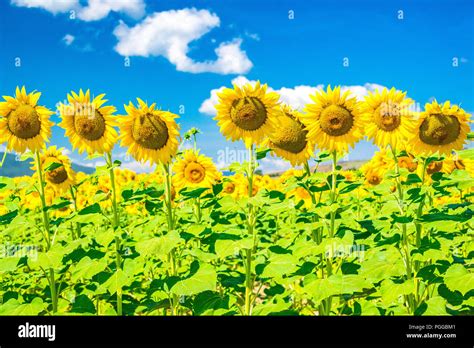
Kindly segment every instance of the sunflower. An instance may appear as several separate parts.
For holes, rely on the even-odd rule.
[[[458,150],[462,149],[470,130],[469,123],[470,123],[469,116],[463,109],[455,105],[451,106],[450,102],[448,101],[441,105],[436,100],[431,103],[426,103],[424,112],[420,113],[420,118],[413,136],[411,137],[409,146],[414,153],[421,154],[449,154],[454,150]]]
[[[275,154],[289,161],[293,166],[305,163],[313,155],[314,145],[307,137],[308,132],[303,124],[300,120],[301,114],[298,112],[285,105],[281,105],[280,116],[278,119],[278,127],[273,130],[269,137],[267,144]]]
[[[383,179],[383,175],[382,171],[375,168],[371,168],[364,174],[365,178],[367,184],[369,184],[373,186],[379,185],[382,181]]]
[[[121,133],[120,137],[122,146],[128,147],[128,152],[138,161],[153,163],[169,163],[172,157],[176,154],[179,143],[179,127],[175,120],[178,116],[170,112],[155,109],[156,105],[155,102],[150,106],[138,97],[138,109],[130,102],[128,106],[124,105],[126,111],[128,115],[122,118],[119,126]]]
[[[62,149],[58,149],[56,146],[52,146],[42,151],[40,155],[41,167],[43,171],[54,164],[61,165],[56,167],[51,167],[49,170],[45,172],[45,177],[46,181],[52,188],[58,192],[66,192],[71,186],[75,184],[75,174],[71,167],[71,160],[62,154]],[[32,170],[37,171],[36,164],[33,162]]]
[[[65,129],[65,134],[69,139],[74,149],[78,149],[79,154],[85,152],[92,154],[96,152],[101,154],[111,151],[117,139],[117,133],[114,128],[117,124],[113,114],[117,109],[113,106],[102,106],[108,101],[104,99],[105,94],[100,94],[91,101],[89,89],[84,94],[81,88],[78,95],[73,91],[66,96],[70,104],[66,105],[60,104],[59,109],[62,120],[62,122],[58,125]]]
[[[327,91],[321,91],[315,95],[309,96],[315,103],[306,105],[305,109],[306,113],[302,115],[302,120],[308,130],[308,138],[313,142],[321,149],[343,153],[348,151],[349,145],[352,146],[363,137],[362,129],[363,125],[361,103],[357,101],[355,97],[350,97],[350,91],[347,91],[341,95],[340,86],[333,89],[328,85]]]
[[[384,148],[390,145],[394,148],[398,148],[404,146],[406,139],[412,136],[416,123],[409,109],[410,105],[413,104],[413,100],[406,98],[406,92],[397,91],[395,88],[390,89],[384,88],[381,92],[369,93],[365,98],[362,108],[365,134],[372,139],[375,144],[382,148]]]
[[[407,156],[401,156],[397,157],[398,166],[401,168],[405,168],[408,169],[409,172],[413,172],[417,169],[418,165],[418,164],[415,160],[414,156],[410,154],[405,155]]]
[[[215,118],[223,135],[233,141],[243,139],[247,148],[254,144],[260,144],[266,135],[270,134],[276,126],[276,121],[278,110],[278,105],[279,95],[274,92],[267,92],[267,84],[261,86],[258,81],[253,88],[249,83],[241,87],[234,85],[234,89],[226,88],[218,94],[219,102],[216,106],[217,114]]]
[[[211,158],[205,156],[194,150],[186,150],[178,161],[174,164],[173,169],[175,173],[174,180],[178,188],[191,187],[211,187],[220,178],[217,170]]]
[[[41,149],[51,136],[51,128],[53,123],[49,121],[49,116],[54,113],[45,107],[37,105],[41,92],[32,92],[28,95],[24,86],[21,89],[17,86],[15,97],[7,96],[3,96],[5,101],[0,103],[0,143],[7,142],[7,150],[13,150],[20,153],[30,150],[34,152]]]

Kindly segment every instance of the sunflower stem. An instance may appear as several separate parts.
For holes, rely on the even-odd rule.
[[[245,250],[245,292],[244,315],[250,316],[252,312],[254,279],[252,272],[252,263],[253,253],[256,248],[257,242],[257,237],[255,227],[255,219],[253,206],[250,200],[253,196],[253,182],[255,167],[254,150],[253,144],[248,147],[248,167],[247,171],[248,185],[248,194],[249,200],[248,204],[247,225],[247,233],[253,237],[253,248]]]
[[[48,210],[47,210],[45,194],[45,184],[42,167],[40,152],[36,150],[35,155],[36,163],[36,167],[38,178],[39,192],[41,203],[42,214],[43,220],[43,225],[45,233],[46,243],[46,252],[51,248],[52,244],[50,237],[50,230]],[[54,275],[54,269],[50,267],[49,274],[50,275],[46,274],[50,287],[52,301],[52,305],[53,313],[56,313],[57,311],[58,298],[56,288],[56,283]]]
[[[73,186],[70,186],[70,193],[72,198],[73,204],[73,206],[75,213],[78,213],[77,198],[77,190],[75,194]],[[81,236],[81,224],[80,222],[76,222],[76,234],[77,238],[80,238]]]
[[[400,170],[398,162],[398,157],[394,148],[390,144],[390,148],[393,157],[396,175],[396,184],[400,214],[403,218],[405,215],[404,192],[401,184],[400,177]],[[402,241],[403,247],[405,251],[405,263],[406,269],[407,279],[412,279],[412,265],[409,244],[407,232],[407,228],[406,223],[401,223],[402,237]],[[405,300],[413,314],[416,308],[412,307],[413,301],[413,297],[410,295],[406,295]],[[417,283],[415,278],[415,287]]]
[[[175,229],[175,220],[173,215],[172,198],[172,194],[171,169],[169,164],[163,164],[163,169],[165,180],[165,213],[167,218],[168,228],[168,233]],[[176,257],[176,250],[174,247],[170,252],[168,256],[169,266],[170,267],[168,272],[170,276],[177,276]],[[177,295],[172,294],[171,299],[171,304],[170,308],[172,316],[178,315],[179,300]]]
[[[122,266],[121,247],[120,227],[120,223],[118,210],[117,199],[117,191],[116,187],[115,176],[111,152],[106,153],[106,161],[108,165],[111,185],[112,197],[113,219],[113,228],[116,233],[115,240],[115,254],[116,272],[120,271]],[[117,294],[117,315],[121,316],[123,314],[122,309],[122,290],[121,286],[118,286],[116,296]]]
[[[39,192],[41,203],[42,217],[46,240],[47,248],[46,246],[46,251],[50,250],[51,245],[50,232],[49,217],[47,209],[45,194],[45,183],[43,175],[42,166],[39,150],[35,152],[36,163],[36,167],[38,179]]]

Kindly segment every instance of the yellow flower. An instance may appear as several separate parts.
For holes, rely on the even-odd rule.
[[[44,177],[47,183],[54,189],[59,192],[66,192],[71,186],[75,184],[75,174],[71,167],[70,159],[62,154],[62,149],[59,149],[55,146],[51,146],[42,152],[40,156],[41,167],[44,172]],[[55,163],[61,166],[45,171],[47,168]],[[36,164],[33,162],[32,170],[36,172]]]
[[[128,115],[122,118],[120,124],[121,138],[121,146],[128,147],[127,153],[131,154],[136,160],[152,164],[157,163],[162,163],[167,164],[176,153],[179,145],[179,127],[175,120],[178,116],[172,113],[155,109],[156,105],[154,102],[149,108],[146,103],[137,97],[138,105],[138,109],[130,102],[128,106],[124,106]]]
[[[0,103],[0,143],[6,142],[7,149],[22,153],[29,149],[34,152],[41,149],[51,136],[51,128],[53,123],[49,121],[49,116],[54,113],[45,107],[37,105],[41,92],[33,92],[28,95],[24,86],[21,89],[17,86],[15,97],[7,96],[3,96],[5,101]]]
[[[362,107],[365,133],[379,147],[384,148],[390,145],[394,148],[405,148],[406,140],[412,136],[416,123],[414,119],[413,114],[408,108],[413,102],[410,98],[405,98],[406,92],[397,91],[393,87],[390,91],[385,88],[381,92],[371,93],[366,97]]]
[[[78,95],[73,91],[66,96],[70,104],[66,105],[60,104],[59,109],[62,120],[62,122],[58,125],[65,129],[65,134],[69,139],[74,149],[77,149],[80,154],[85,151],[89,154],[98,153],[100,154],[111,151],[117,139],[117,133],[114,128],[116,125],[116,118],[113,114],[117,109],[113,106],[102,106],[108,101],[102,98],[106,95],[101,93],[91,101],[89,89],[84,94],[81,88]]]
[[[279,95],[274,92],[267,92],[267,84],[261,86],[258,81],[253,88],[249,83],[242,87],[234,85],[234,89],[226,88],[221,92],[217,94],[219,98],[219,102],[216,106],[217,114],[215,118],[222,134],[233,141],[240,140],[244,140],[246,146],[249,147],[253,144],[259,144],[263,141],[264,137],[270,134],[276,126],[275,124],[278,111],[278,103]]]
[[[321,91],[309,97],[315,102],[312,104],[308,104],[305,109],[306,113],[302,115],[302,120],[308,130],[308,138],[313,142],[321,149],[343,153],[348,151],[349,145],[352,146],[363,137],[362,129],[363,125],[361,107],[361,103],[357,101],[355,97],[351,97],[349,90],[341,95],[340,86],[333,89],[328,85],[327,91]]]
[[[278,127],[273,130],[268,139],[268,146],[279,156],[289,161],[293,166],[305,163],[313,155],[314,145],[307,137],[308,132],[300,119],[302,115],[284,104],[281,108],[280,116],[278,119]]]
[[[425,105],[425,111],[420,114],[416,130],[410,140],[409,146],[412,152],[419,154],[449,154],[454,150],[458,150],[462,149],[468,133],[470,131],[469,122],[470,124],[469,115],[464,110],[455,105],[452,106],[448,100],[442,105],[435,102]]]
[[[193,150],[186,150],[183,154],[181,158],[177,160],[173,167],[173,171],[176,173],[174,177],[175,183],[178,188],[191,187],[211,187],[219,178],[219,174],[214,164],[210,158],[198,153]]]

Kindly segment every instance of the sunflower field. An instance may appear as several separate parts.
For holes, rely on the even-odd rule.
[[[40,92],[27,93],[24,86],[0,103],[0,144],[30,164],[34,174],[30,177],[0,178],[0,315],[309,315],[465,315],[474,313],[474,218],[474,151],[467,146],[472,137],[469,113],[448,101],[427,103],[421,112],[413,110],[413,101],[396,88],[379,90],[360,100],[339,87],[318,91],[302,111],[281,103],[279,95],[258,82],[221,90],[215,119],[223,135],[231,141],[242,141],[248,150],[247,161],[232,164],[222,173],[210,159],[199,151],[199,134],[196,128],[181,134],[177,115],[140,100],[124,106],[123,116],[101,94],[93,98],[89,90],[67,93],[67,103],[57,107],[62,127],[74,150],[88,155],[88,159],[103,157],[107,162],[89,175],[74,171],[63,149],[50,144],[53,111],[39,104]],[[342,170],[341,160],[358,141],[368,138],[380,149],[359,169]],[[113,147],[121,145],[139,162],[155,165],[156,171],[142,175],[121,167],[121,162],[113,158]],[[293,167],[280,175],[262,175],[258,170],[259,160],[273,155],[287,160]]]

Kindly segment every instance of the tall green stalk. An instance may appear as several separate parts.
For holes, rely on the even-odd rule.
[[[401,216],[405,216],[406,212],[404,198],[404,192],[403,187],[400,180],[400,169],[398,163],[398,157],[394,148],[391,145],[390,148],[394,161],[396,177],[395,179],[396,183],[396,188],[398,196],[398,199],[397,199]],[[401,239],[404,251],[404,255],[406,270],[407,279],[412,279],[412,264],[410,252],[410,246],[408,238],[407,229],[406,223],[401,223],[400,225],[402,233],[402,239]],[[411,312],[414,313],[415,309],[415,305],[413,296],[407,295],[405,299]],[[416,278],[414,281],[416,282]]]
[[[122,267],[121,246],[120,225],[120,221],[117,202],[117,192],[116,185],[115,176],[112,158],[112,154],[110,152],[106,154],[106,161],[108,166],[111,185],[112,197],[113,221],[113,226],[115,233],[115,254],[116,272],[120,271]],[[119,286],[117,289],[117,315],[121,316],[123,314],[122,305],[122,288]]]
[[[175,218],[173,209],[172,204],[172,190],[171,173],[171,169],[169,164],[163,164],[163,170],[165,181],[165,204],[164,206],[167,219],[168,229],[168,233],[175,229]],[[168,256],[169,270],[168,272],[170,276],[177,276],[176,254],[176,250],[174,247],[170,252]],[[171,315],[178,315],[179,300],[177,295],[172,294],[171,299]]]
[[[257,237],[255,227],[256,218],[254,208],[251,202],[249,201],[247,206],[248,210],[247,215],[247,229],[248,235],[252,236],[253,240],[253,248],[245,250],[245,291],[244,314],[247,315],[251,315],[252,311],[253,298],[254,278],[252,270],[252,264],[253,254],[256,250],[257,242]],[[247,171],[248,187],[248,196],[250,200],[253,196],[253,183],[255,167],[255,160],[254,156],[253,145],[248,148],[248,156],[249,158]]]
[[[329,231],[329,238],[333,238],[335,234],[335,222],[337,211],[334,206],[337,202],[337,151],[334,150],[332,153],[332,172],[331,179],[330,202],[331,206]],[[323,313],[330,316],[332,304],[332,297],[330,297],[325,300],[323,300],[322,305]],[[329,256],[326,260],[325,271],[324,269],[324,265],[322,265],[322,274],[326,273],[327,277],[332,276],[332,262]]]
[[[44,233],[46,244],[46,251],[49,251],[52,246],[50,235],[50,227],[49,216],[46,203],[45,192],[45,182],[43,174],[43,170],[41,161],[40,152],[36,150],[35,155],[36,167],[38,179],[39,192],[41,203],[42,217]],[[58,297],[55,278],[54,273],[54,269],[50,268],[48,273],[45,272],[50,288],[52,301],[52,305],[53,313],[57,313],[58,301]]]

